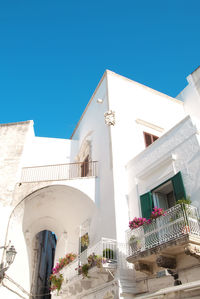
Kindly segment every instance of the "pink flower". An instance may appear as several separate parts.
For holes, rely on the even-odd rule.
[[[146,218],[138,217],[140,218],[134,217],[135,218],[131,221],[129,221],[129,227],[130,229],[134,229],[139,227],[146,223],[147,223],[147,219]]]
[[[151,219],[155,219],[161,216],[164,216],[165,214],[164,210],[161,208],[154,207],[152,212],[151,215]]]

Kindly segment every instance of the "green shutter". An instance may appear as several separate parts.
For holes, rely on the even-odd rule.
[[[185,189],[183,183],[181,172],[179,172],[172,178],[172,182],[175,196],[176,200],[177,201],[184,198],[186,199],[186,194]]]
[[[141,195],[140,198],[142,214],[142,217],[147,218],[147,219],[150,218],[151,212],[152,214],[153,205],[152,196],[151,192],[148,192],[148,193]]]

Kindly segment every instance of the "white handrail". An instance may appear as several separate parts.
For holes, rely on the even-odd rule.
[[[22,172],[21,176],[20,183],[34,182],[45,181],[68,180],[76,178],[91,177],[96,177],[97,175],[97,162],[95,161],[92,161],[88,162],[81,162],[64,164],[48,165],[30,167],[26,167],[22,168]]]
[[[64,268],[62,270],[63,275],[66,282],[79,275],[78,269],[80,265],[82,265],[85,263],[87,263],[87,259],[90,255],[94,254],[106,259],[110,262],[116,262],[117,260],[117,245],[116,240],[104,238],[102,238],[99,242],[92,246],[90,246],[77,257],[74,261]],[[101,265],[104,266],[104,264]]]

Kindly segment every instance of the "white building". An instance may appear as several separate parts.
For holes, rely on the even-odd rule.
[[[32,121],[0,125],[0,173],[1,214],[0,221],[0,244],[7,244],[10,239],[17,251],[15,260],[6,273],[9,277],[4,277],[0,291],[1,298],[18,298],[15,292],[27,299],[34,288],[33,283],[36,266],[35,236],[44,229],[56,233],[57,241],[55,261],[69,252],[80,254],[80,240],[82,236],[89,237],[89,246],[80,257],[62,270],[64,278],[60,293],[60,298],[98,298],[141,297],[141,293],[145,294],[143,298],[149,294],[157,291],[157,286],[168,287],[169,294],[176,296],[176,289],[185,285],[174,287],[171,275],[155,279],[156,272],[161,272],[152,253],[150,260],[141,258],[142,252],[149,252],[145,246],[134,255],[128,250],[126,235],[129,220],[141,214],[140,197],[151,192],[167,181],[169,192],[174,191],[173,177],[182,177],[185,193],[190,196],[193,203],[197,208],[200,204],[198,196],[200,181],[198,174],[200,170],[200,155],[197,107],[200,106],[198,88],[190,104],[190,97],[199,82],[199,69],[196,70],[193,83],[180,94],[182,100],[172,98],[145,86],[109,71],[105,72],[74,131],[70,140],[35,137]],[[103,256],[106,249],[112,254],[102,268],[94,267],[88,271],[90,278],[82,278],[76,269],[80,264],[86,263],[88,256],[93,253]],[[196,293],[200,285],[196,275],[185,274],[182,283],[193,281]],[[188,264],[193,263],[194,273],[199,271],[197,258],[188,256]],[[137,263],[137,270],[147,269],[144,274],[134,270],[133,264]],[[169,208],[176,203],[172,200],[163,207]],[[175,260],[179,252],[175,256],[171,253],[164,253]],[[200,230],[194,243],[198,245]],[[153,281],[154,287],[149,288],[149,281]],[[179,257],[185,260],[183,251]],[[146,148],[146,146],[156,140],[156,142]],[[179,273],[179,261],[176,261]],[[164,298],[160,295],[152,298]],[[180,294],[187,292],[178,290]],[[190,288],[185,284],[187,291]],[[190,237],[190,232],[185,233]]]

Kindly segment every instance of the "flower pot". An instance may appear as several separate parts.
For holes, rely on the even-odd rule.
[[[137,251],[141,249],[141,245],[139,240],[134,240],[130,242],[129,241],[129,245],[131,249],[133,252]]]

